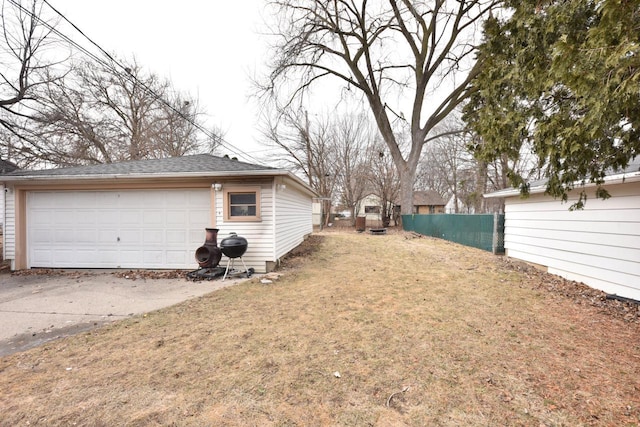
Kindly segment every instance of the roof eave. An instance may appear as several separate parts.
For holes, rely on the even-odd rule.
[[[171,179],[208,178],[267,177],[271,177],[284,176],[294,181],[313,196],[316,195],[315,191],[306,183],[301,179],[290,171],[281,169],[267,169],[261,170],[194,172],[164,173],[111,174],[60,175],[29,175],[9,176],[11,175],[0,176],[0,183],[19,183],[28,182],[32,183],[43,182],[93,181],[116,180],[148,180]]]
[[[603,184],[607,185],[618,184],[633,182],[640,182],[640,172],[635,172],[631,173],[623,173],[614,175],[606,176]],[[520,190],[512,188],[489,193],[483,195],[484,198],[498,198],[520,196],[521,194]],[[546,185],[540,185],[529,189],[529,194],[543,194],[546,190]],[[584,184],[576,184],[575,187],[581,187],[588,188],[597,186],[597,183],[586,183]]]
[[[46,181],[59,180],[63,181],[70,180],[80,180],[131,179],[155,179],[186,178],[196,178],[209,177],[213,178],[247,176],[277,176],[288,175],[288,171],[267,169],[269,170],[233,171],[190,172],[168,173],[142,173],[120,174],[91,174],[69,175],[44,174],[32,175],[18,175],[14,176],[8,175],[0,176],[0,182],[40,181]]]

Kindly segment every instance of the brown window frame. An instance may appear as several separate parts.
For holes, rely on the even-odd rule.
[[[240,186],[234,187],[224,188],[223,202],[224,220],[228,222],[257,222],[261,221],[261,205],[260,201],[261,197],[261,188],[258,186]],[[231,201],[231,196],[238,194],[255,194],[255,207],[256,215],[231,215],[232,206]],[[252,203],[247,206],[254,206]]]

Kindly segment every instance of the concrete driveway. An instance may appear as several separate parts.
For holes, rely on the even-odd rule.
[[[32,274],[15,276],[5,272],[0,275],[0,356],[25,350],[51,340],[94,328],[110,322],[166,307],[247,280],[243,278],[205,280],[194,282],[183,278],[169,279],[135,279],[119,278],[111,272],[97,271],[75,271],[57,272],[50,274]]]

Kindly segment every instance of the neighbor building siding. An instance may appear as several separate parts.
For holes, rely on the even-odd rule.
[[[313,233],[313,226],[312,222],[313,214],[312,200],[308,194],[301,193],[291,181],[284,189],[276,185],[274,191],[276,203],[274,213],[274,220],[276,225],[275,234],[275,260],[279,259],[288,252],[303,242],[305,236]]]
[[[510,197],[505,200],[505,246],[508,256],[548,267],[548,271],[571,280],[579,281],[608,293],[640,300],[640,181],[606,186],[612,197],[606,200],[596,199],[593,190],[588,192],[588,199],[584,210],[569,211],[569,207],[576,201],[577,195],[566,204],[542,194],[533,195],[529,198]]]

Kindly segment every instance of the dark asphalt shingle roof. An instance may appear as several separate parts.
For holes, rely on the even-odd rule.
[[[59,177],[66,176],[80,176],[89,175],[93,176],[161,174],[228,172],[232,172],[278,170],[275,168],[243,162],[224,157],[219,157],[207,154],[159,159],[138,160],[115,163],[40,170],[17,170],[6,174],[3,176],[55,176]]]

